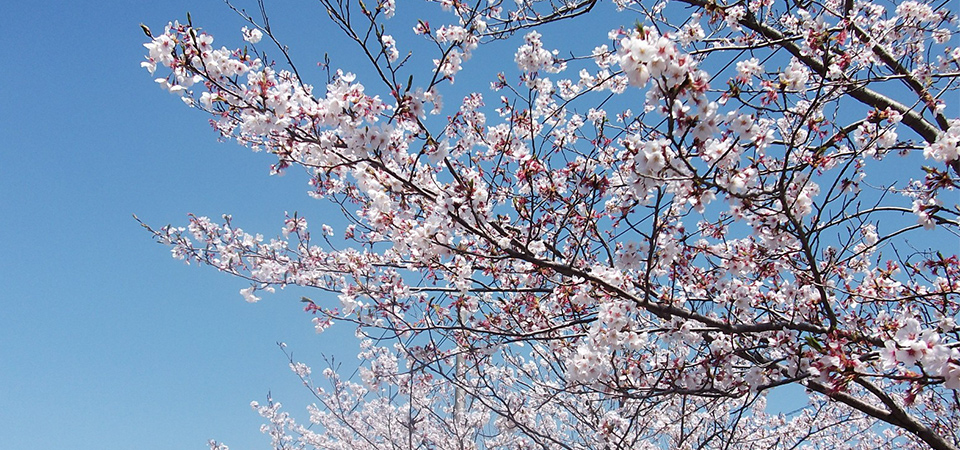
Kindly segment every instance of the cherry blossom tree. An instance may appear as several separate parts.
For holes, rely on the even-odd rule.
[[[191,216],[186,226],[145,227],[179,259],[204,264],[251,281],[241,295],[251,303],[277,287],[297,285],[322,292],[303,301],[319,332],[334,324],[356,326],[364,362],[356,378],[345,378],[332,363],[319,374],[291,357],[290,365],[315,397],[304,427],[272,401],[255,405],[276,448],[785,448],[959,448],[960,444],[960,331],[955,323],[960,299],[957,190],[960,171],[960,121],[956,117],[960,69],[957,12],[948,1],[806,0],[543,1],[436,1],[398,5],[446,19],[403,21],[393,0],[320,0],[333,27],[356,45],[369,64],[311,79],[299,70],[263,15],[234,8],[245,22],[240,48],[215,47],[212,36],[188,20],[151,33],[144,67],[189,106],[206,112],[219,135],[276,157],[272,172],[306,171],[312,196],[350,225],[307,230],[307,215],[290,214],[273,240],[241,229],[233,220]],[[566,38],[551,42],[550,33],[588,17],[607,23],[608,39],[583,52]],[[464,87],[474,54],[513,42],[498,76]],[[767,414],[767,396],[776,386],[804,386],[810,401],[793,414]],[[412,52],[434,54],[432,66],[416,66]],[[281,54],[279,62],[266,59],[265,50]]]

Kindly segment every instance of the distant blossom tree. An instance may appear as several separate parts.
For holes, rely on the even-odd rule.
[[[340,300],[302,299],[320,332],[336,322],[356,325],[364,361],[355,379],[328,368],[319,373],[290,357],[291,367],[316,397],[305,427],[271,401],[256,405],[276,448],[370,449],[617,448],[960,448],[960,330],[956,324],[960,291],[957,188],[960,177],[960,121],[956,118],[960,80],[957,12],[949,0],[898,1],[828,0],[613,0],[613,6],[592,0],[440,1],[399,5],[448,17],[446,23],[402,22],[394,0],[320,0],[336,30],[352,41],[370,64],[357,74],[329,68],[326,88],[317,89],[299,72],[263,14],[246,19],[241,49],[215,48],[212,37],[188,20],[151,33],[144,67],[189,106],[208,112],[220,136],[275,155],[274,173],[305,168],[313,196],[343,215],[349,227],[308,232],[306,216],[291,213],[274,240],[246,232],[231,220],[191,216],[187,226],[146,227],[180,259],[204,264],[252,281],[241,293],[250,302],[276,287],[298,285],[330,292]],[[549,33],[588,18],[609,22],[607,39],[584,54],[551,49]],[[499,75],[450,98],[477,53],[515,41]],[[769,390],[789,383],[805,387],[810,401],[794,414],[767,414]],[[435,54],[432,66],[417,67],[409,51]],[[412,29],[420,43],[401,43],[390,34]],[[264,59],[268,46],[282,56],[280,63]]]

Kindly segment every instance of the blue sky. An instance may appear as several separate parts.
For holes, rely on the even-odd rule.
[[[267,448],[270,440],[259,433],[260,418],[248,405],[270,393],[301,413],[307,396],[275,343],[284,340],[295,354],[314,361],[351,341],[333,334],[317,336],[298,302],[300,293],[282,292],[251,306],[237,292],[247,284],[204,267],[187,266],[174,260],[131,218],[134,213],[150,224],[183,223],[188,212],[215,217],[230,212],[243,227],[270,235],[277,233],[285,211],[319,214],[318,203],[307,198],[303,177],[268,177],[270,157],[227,143],[218,143],[203,114],[191,110],[159,88],[139,65],[145,52],[140,21],[156,29],[190,11],[195,21],[226,33],[219,43],[238,44],[240,21],[221,1],[173,1],[159,2],[6,2],[1,9],[7,19],[0,31],[0,51],[4,67],[0,72],[0,232],[0,281],[0,449],[203,449],[210,438],[226,441],[234,449]],[[323,13],[315,3],[303,2],[315,19]],[[279,1],[276,27],[287,28]]]

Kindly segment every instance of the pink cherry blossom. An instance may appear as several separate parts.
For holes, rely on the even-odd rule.
[[[361,346],[356,376],[291,360],[290,367],[314,397],[306,426],[271,399],[254,405],[275,448],[739,448],[778,447],[957,449],[960,418],[954,397],[960,386],[960,266],[957,255],[960,120],[950,115],[959,85],[955,38],[947,30],[957,14],[926,1],[782,4],[765,0],[719,5],[690,0],[652,4],[615,0],[617,15],[598,2],[440,2],[418,19],[396,13],[395,1],[358,3],[322,0],[332,22],[368,61],[356,73],[330,68],[328,80],[300,70],[290,61],[268,61],[258,47],[279,42],[268,27],[248,22],[240,48],[214,47],[212,36],[192,24],[171,23],[148,42],[142,67],[164,88],[207,114],[220,137],[272,155],[271,173],[305,172],[310,196],[325,206],[324,213],[287,213],[271,238],[239,228],[240,219],[189,216],[186,226],[146,227],[181,261],[207,265],[250,282],[239,294],[248,301],[286,297],[285,286],[315,288],[317,295],[300,299],[317,332],[344,325],[355,327]],[[803,386],[809,400],[793,414],[768,414],[766,401],[789,384]],[[558,35],[552,23],[579,24],[585,18],[610,24],[584,44]],[[501,65],[486,79],[472,56],[499,48]],[[328,221],[312,235],[307,219]]]

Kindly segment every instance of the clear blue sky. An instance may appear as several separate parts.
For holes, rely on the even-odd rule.
[[[317,336],[298,302],[300,292],[281,292],[251,306],[237,292],[248,284],[203,267],[187,266],[174,260],[130,216],[135,213],[150,224],[184,223],[188,212],[216,217],[230,212],[243,228],[276,235],[286,210],[319,216],[320,204],[303,195],[307,188],[302,176],[268,177],[270,158],[229,143],[218,143],[203,114],[189,109],[156,86],[139,64],[145,53],[140,21],[156,29],[190,11],[195,21],[222,35],[217,42],[230,46],[240,43],[240,20],[219,0],[146,2],[96,2],[10,1],[1,8],[5,19],[0,31],[0,233],[0,448],[41,450],[202,449],[210,437],[225,441],[235,450],[269,447],[269,438],[259,433],[260,417],[248,407],[251,400],[263,400],[269,391],[302,417],[308,395],[288,367],[275,342],[286,341],[295,354],[313,362],[351,341],[338,341],[336,334]],[[275,1],[277,28],[296,29],[285,20],[284,1]],[[316,21],[324,13],[315,2],[300,2]],[[324,34],[312,31],[318,43]]]
[[[5,17],[0,36],[0,233],[0,448],[45,450],[202,449],[211,437],[228,443],[234,450],[267,448],[270,440],[257,430],[262,421],[248,406],[251,400],[263,400],[269,391],[300,418],[309,399],[275,344],[284,341],[307,362],[319,363],[321,353],[335,354],[354,365],[352,331],[346,328],[317,336],[298,302],[301,291],[280,291],[251,306],[237,292],[248,284],[206,268],[179,264],[130,217],[135,213],[149,224],[184,223],[187,212],[214,217],[230,212],[240,227],[269,235],[277,234],[285,211],[299,211],[310,219],[323,215],[323,204],[307,198],[303,176],[268,177],[269,155],[255,154],[232,143],[218,143],[203,114],[189,109],[157,87],[139,64],[145,52],[140,21],[157,30],[190,11],[195,22],[213,33],[219,45],[238,45],[241,22],[220,0],[145,2],[97,2],[7,2],[1,10]],[[332,40],[324,13],[316,2],[267,1],[274,28],[289,39],[303,67],[310,67],[328,50],[342,66],[350,67],[349,46]],[[466,70],[512,63],[513,50],[486,50],[466,64]],[[596,35],[573,43],[580,46],[603,42],[609,28],[579,26],[580,32]],[[237,3],[255,9],[255,1]],[[458,97],[448,93],[448,105]]]

